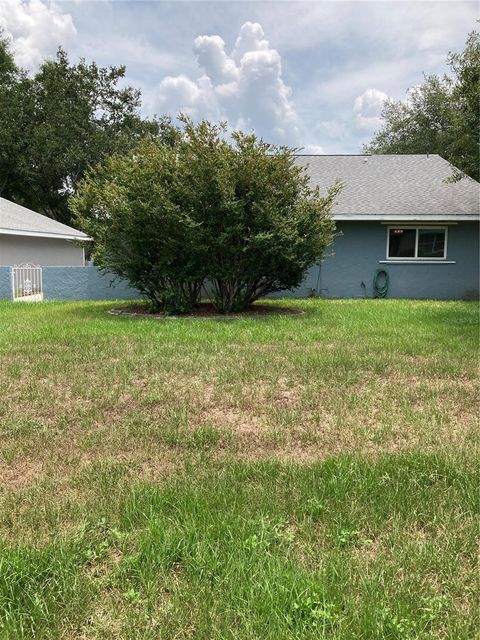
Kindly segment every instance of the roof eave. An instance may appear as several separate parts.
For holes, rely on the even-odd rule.
[[[86,241],[90,241],[93,239],[83,234],[79,233],[78,235],[70,234],[64,234],[23,230],[8,229],[0,228],[0,235],[13,235],[18,236],[37,237],[59,239],[69,240]]]
[[[439,214],[395,214],[334,214],[332,216],[335,221],[375,221],[382,222],[386,221],[405,222],[427,221],[438,222],[453,222],[468,221],[475,222],[480,220],[480,214],[455,214],[451,215]]]

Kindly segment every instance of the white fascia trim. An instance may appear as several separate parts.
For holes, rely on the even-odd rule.
[[[0,235],[13,235],[18,236],[37,237],[50,238],[70,240],[91,241],[92,239],[87,236],[80,236],[65,234],[60,234],[44,232],[26,231],[8,229],[4,229],[0,228]]]
[[[379,260],[379,263],[384,264],[403,264],[401,265],[410,264],[430,264],[428,265],[437,264],[456,264],[456,261],[452,261],[441,259],[417,259],[414,258],[410,259],[395,260],[393,259],[385,260]]]
[[[453,226],[459,224],[456,222],[445,222],[445,221],[436,219],[435,221],[411,221],[411,222],[399,220],[381,222],[382,225],[386,225],[390,227],[400,226],[403,228],[413,227],[416,228],[444,228],[447,226]]]
[[[382,223],[400,222],[404,223],[427,222],[434,222],[438,224],[453,223],[464,221],[476,222],[480,220],[480,216],[474,215],[452,215],[448,216],[436,215],[372,215],[355,215],[333,214],[332,216],[335,221],[376,221]]]

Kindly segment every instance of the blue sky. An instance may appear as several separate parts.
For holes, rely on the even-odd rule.
[[[0,0],[0,26],[11,38],[17,62],[33,71],[42,59],[53,55],[60,44],[65,48],[73,61],[81,56],[102,64],[127,65],[127,82],[142,89],[144,114],[149,115],[185,111],[195,118],[224,119],[232,126],[254,131],[272,142],[303,146],[307,153],[356,153],[378,127],[381,108],[385,97],[404,99],[406,90],[422,82],[423,73],[444,73],[447,52],[462,49],[467,34],[476,27],[477,2],[405,2],[401,1],[301,2],[201,2],[77,1],[69,2],[52,2],[40,0]]]

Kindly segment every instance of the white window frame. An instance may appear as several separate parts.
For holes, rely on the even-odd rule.
[[[386,254],[386,262],[443,262],[447,260],[448,250],[448,227],[441,225],[391,225],[387,227]],[[415,240],[415,255],[411,257],[389,257],[390,233],[392,229],[401,229],[410,230],[414,229],[416,233]],[[441,230],[445,232],[444,255],[441,257],[428,257],[418,256],[419,230],[426,230]]]

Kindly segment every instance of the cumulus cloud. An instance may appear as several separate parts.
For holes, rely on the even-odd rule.
[[[53,54],[60,45],[64,46],[69,43],[78,35],[71,15],[62,11],[53,1],[43,2],[39,0],[28,0],[24,2],[20,0],[0,0],[0,27],[12,42],[12,48],[17,62],[20,66],[33,69],[47,56]]]
[[[182,112],[196,119],[200,117],[215,120],[221,119],[221,114],[218,107],[218,103],[214,88],[209,77],[205,75],[195,82],[184,75],[179,76],[168,76],[163,79],[160,84],[157,102],[161,109],[170,112]]]
[[[268,41],[264,37],[263,29],[259,23],[245,22],[240,29],[239,35],[236,41],[232,56],[237,63],[240,63],[245,53],[253,51],[267,51],[270,49]]]
[[[353,112],[355,116],[357,124],[360,128],[373,131],[381,126],[381,120],[380,116],[383,108],[384,103],[388,98],[387,94],[374,88],[369,88],[360,95],[355,98],[353,106]]]
[[[216,84],[221,84],[227,82],[238,80],[238,70],[233,59],[229,58],[225,51],[225,43],[221,37],[217,35],[209,36],[200,36],[195,39],[193,49],[198,61],[199,66],[203,69],[206,75]]]
[[[193,50],[203,75],[196,80],[185,76],[165,77],[158,86],[157,107],[172,113],[183,111],[195,118],[225,119],[233,128],[251,130],[273,142],[299,145],[302,140],[300,123],[292,101],[291,91],[282,78],[282,68],[281,57],[277,50],[270,47],[260,24],[247,21],[241,28],[231,53],[227,53],[225,43],[219,35],[199,36],[194,40]]]

